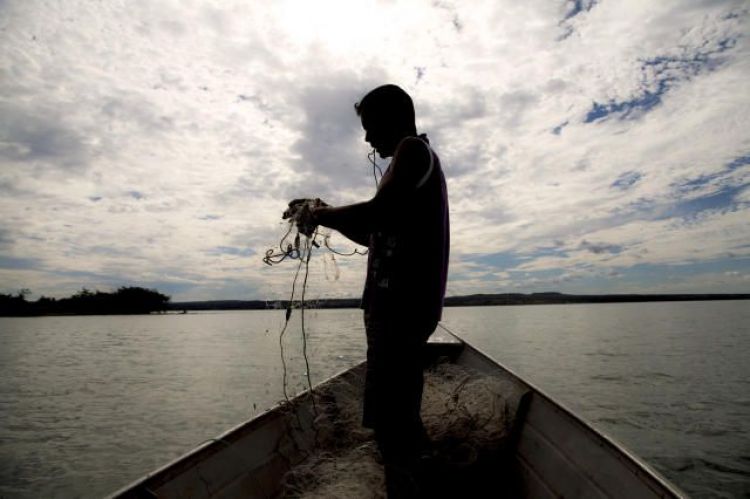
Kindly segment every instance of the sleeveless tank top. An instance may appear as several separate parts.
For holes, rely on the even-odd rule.
[[[429,145],[426,135],[420,138],[430,153],[430,163],[427,170],[418,180],[409,197],[400,203],[402,213],[387,213],[370,236],[367,276],[361,306],[373,318],[401,317],[405,313],[413,321],[437,322],[441,318],[447,278],[450,239],[447,188],[439,158]],[[398,168],[412,166],[407,164]]]

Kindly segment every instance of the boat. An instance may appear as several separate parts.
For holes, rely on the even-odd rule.
[[[531,384],[446,329],[437,329],[428,342],[428,362],[438,362],[490,376],[505,388],[503,412],[510,424],[505,433],[501,452],[481,466],[458,466],[457,480],[448,481],[443,467],[435,478],[443,480],[431,497],[477,497],[477,490],[483,490],[482,496],[536,498],[683,498],[685,494],[638,457]],[[304,392],[201,445],[174,461],[112,494],[112,499],[153,498],[274,498],[301,495],[283,493],[291,472],[314,455],[320,435],[319,420],[322,401],[342,396],[342,392],[361,385],[366,366],[363,362],[317,385],[312,392]],[[329,497],[324,493],[314,497]]]

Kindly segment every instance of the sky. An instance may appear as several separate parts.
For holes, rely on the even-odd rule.
[[[375,189],[365,136],[352,105],[377,84],[396,83],[409,92],[415,101],[418,130],[427,134],[443,165],[449,188],[452,241],[448,294],[561,291],[568,293],[749,293],[750,281],[750,6],[744,1],[605,0],[377,1],[355,0],[277,1],[76,1],[0,0],[0,294],[29,289],[32,296],[68,297],[83,287],[105,291],[131,285],[159,289],[176,301],[214,299],[276,299],[288,297],[296,266],[290,261],[271,267],[261,262],[266,250],[275,246],[287,228],[280,217],[290,198],[319,197],[337,206],[370,199]],[[339,257],[317,250],[312,256],[308,297],[359,297],[364,280],[365,256]],[[334,232],[330,243],[343,252],[355,245]]]

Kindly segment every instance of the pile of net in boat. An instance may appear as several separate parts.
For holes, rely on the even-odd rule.
[[[425,384],[422,407],[422,417],[429,436],[433,443],[433,459],[440,474],[460,473],[503,451],[512,427],[521,394],[511,382],[464,367],[448,363],[440,363],[425,372]],[[361,427],[361,412],[363,379],[336,380],[319,390],[318,406],[319,414],[315,422],[316,433],[314,453],[306,460],[292,468],[284,477],[282,498],[377,498],[386,496],[383,466],[371,431]]]

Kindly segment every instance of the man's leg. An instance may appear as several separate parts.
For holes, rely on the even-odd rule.
[[[373,417],[375,436],[384,461],[389,498],[414,497],[419,496],[415,475],[420,454],[428,440],[420,415],[423,386],[423,357],[425,342],[431,331],[429,326],[419,328],[402,320],[394,324],[390,321],[368,328],[368,363],[372,362],[372,369],[367,368],[371,395],[366,405]]]

